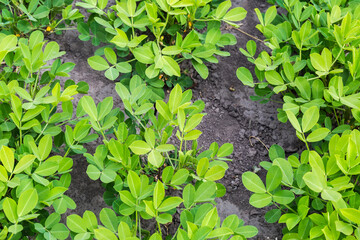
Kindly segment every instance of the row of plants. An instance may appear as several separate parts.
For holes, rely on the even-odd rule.
[[[33,0],[20,2],[1,1],[0,72],[0,239],[132,239],[244,239],[253,237],[258,233],[255,227],[247,225],[235,215],[231,215],[221,221],[216,206],[215,198],[225,196],[226,188],[218,181],[224,177],[233,148],[232,144],[226,143],[220,146],[215,141],[206,151],[196,142],[201,133],[197,128],[205,115],[203,111],[205,104],[200,100],[193,102],[191,89],[184,91],[177,82],[183,82],[185,70],[181,71],[179,63],[186,59],[190,60],[197,71],[206,79],[208,71],[203,61],[218,62],[214,55],[229,55],[218,48],[237,42],[231,34],[221,34],[219,22],[224,21],[231,24],[244,18],[247,12],[240,7],[229,10],[232,2],[155,1],[151,2],[121,1],[107,9],[107,1],[85,1],[76,4],[92,13],[85,23],[78,9],[72,9],[72,1],[42,1]],[[115,88],[124,105],[113,107],[113,100],[110,96],[97,104],[87,94],[89,87],[86,82],[76,82],[69,77],[76,64],[61,61],[61,56],[65,54],[56,42],[46,40],[44,33],[60,33],[76,23],[82,41],[92,40],[93,45],[105,43],[88,61],[93,69],[105,72],[105,76],[112,80],[120,79]],[[99,217],[90,211],[85,211],[82,216],[73,213],[62,222],[60,217],[70,209],[76,209],[76,203],[65,194],[71,184],[72,156],[82,154],[88,161],[87,173],[90,179],[101,181],[105,189],[104,200],[109,207],[101,210]],[[83,144],[101,139],[103,144],[98,145],[94,154],[89,154]],[[166,103],[164,100],[163,85],[174,86]],[[72,99],[79,94],[84,94],[75,109]]]
[[[273,95],[280,94],[284,104],[278,111],[278,119],[282,122],[289,121],[294,128],[297,136],[305,145],[305,151],[287,156],[281,146],[273,145],[269,151],[270,161],[259,163],[267,171],[265,184],[256,173],[247,172],[242,175],[243,185],[253,193],[249,201],[255,208],[274,207],[265,214],[266,221],[270,223],[284,223],[283,239],[360,239],[360,188],[359,184],[360,170],[360,132],[358,132],[360,107],[359,93],[360,79],[360,2],[355,0],[336,1],[312,0],[314,1],[286,0],[273,0],[273,5],[262,15],[258,9],[255,10],[260,22],[256,27],[265,37],[264,43],[271,51],[263,51],[256,56],[256,44],[253,40],[248,42],[245,49],[239,49],[255,66],[255,73],[258,81],[254,81],[251,72],[242,66],[237,71],[237,75],[243,84],[254,88],[256,96],[251,97],[254,101],[268,102]],[[277,14],[278,7],[284,9],[285,14]]]

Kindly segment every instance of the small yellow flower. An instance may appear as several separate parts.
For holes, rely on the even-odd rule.
[[[161,36],[161,41],[163,41],[164,37],[165,36]]]
[[[19,35],[17,32],[16,37],[20,37],[20,33]]]
[[[187,17],[190,18],[191,17],[189,13]]]
[[[164,74],[160,74],[159,77],[159,79],[162,79],[163,75]]]
[[[50,32],[52,29],[49,25],[46,29],[47,32]]]
[[[189,29],[190,28],[192,28],[192,22],[188,22]]]

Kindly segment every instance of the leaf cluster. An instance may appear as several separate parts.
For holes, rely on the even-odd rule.
[[[104,144],[98,146],[94,155],[85,153],[88,162],[87,175],[93,180],[100,180],[105,186],[104,200],[112,209],[106,208],[101,211],[100,216],[101,225],[97,225],[96,216],[90,212],[86,212],[83,217],[76,215],[70,215],[67,219],[68,226],[75,238],[79,237],[105,239],[161,239],[165,237],[176,239],[228,239],[231,235],[233,239],[242,239],[255,236],[258,232],[254,226],[247,226],[234,215],[229,216],[221,223],[214,201],[216,197],[222,197],[226,191],[225,187],[217,181],[223,178],[228,167],[226,162],[233,149],[232,144],[227,143],[219,146],[215,141],[208,150],[202,151],[198,148],[197,140],[202,133],[195,128],[202,122],[204,105],[202,101],[191,102],[192,94],[191,89],[183,92],[178,84],[171,92],[167,103],[162,100],[157,100],[155,104],[150,100],[151,92],[138,76],[134,76],[130,81],[128,88],[121,83],[117,83],[115,88],[124,104],[126,116],[118,109],[113,107],[113,100],[110,96],[96,105],[91,97],[85,96],[80,100],[79,108],[85,112],[92,127],[96,131],[103,137]],[[177,227],[177,231],[171,235],[165,232],[162,226],[172,223],[178,209],[180,212],[180,223]],[[157,224],[157,231],[153,233],[141,227],[142,220],[155,220]],[[90,219],[87,214],[92,215]]]
[[[220,30],[220,23],[225,22],[234,26],[239,27],[234,23],[244,19],[247,13],[241,6],[229,10],[232,4],[230,0],[215,5],[212,1],[205,0],[199,1],[177,0],[173,1],[163,0],[144,1],[128,0],[123,0],[107,8],[107,0],[96,1],[90,0],[85,0],[76,4],[91,13],[89,20],[78,24],[78,30],[81,34],[79,38],[85,41],[91,40],[94,45],[98,45],[102,42],[108,44],[97,50],[94,56],[88,59],[89,64],[94,70],[105,71],[105,76],[111,80],[130,78],[134,75],[140,75],[150,85],[156,88],[162,88],[165,82],[171,87],[177,80],[184,88],[192,85],[191,79],[183,74],[186,70],[180,68],[180,63],[185,60],[191,61],[192,65],[202,78],[207,79],[209,72],[205,62],[218,63],[216,56],[230,56],[228,52],[219,50],[225,46],[236,44],[236,38],[229,33],[222,34]]]
[[[359,164],[360,154],[358,147],[359,132],[356,128],[359,124],[358,113],[360,109],[359,100],[359,57],[360,41],[359,14],[360,6],[358,1],[304,1],[294,0],[288,1],[276,0],[271,2],[286,10],[286,14],[278,15],[276,6],[272,6],[263,15],[258,9],[254,9],[261,23],[256,27],[265,36],[265,44],[271,49],[271,53],[263,51],[256,57],[256,45],[254,41],[249,41],[244,49],[239,49],[255,66],[255,73],[259,82],[254,82],[251,72],[242,66],[237,71],[237,76],[244,84],[254,88],[256,95],[251,99],[265,103],[275,94],[282,94],[283,106],[279,111],[278,118],[281,122],[289,121],[294,128],[299,139],[305,143],[307,150],[302,151],[301,155],[295,154],[286,157],[283,148],[274,144],[269,151],[270,162],[262,162],[261,166],[267,171],[265,184],[254,172],[245,172],[242,177],[244,186],[254,193],[250,199],[250,204],[258,208],[274,205],[276,208],[266,212],[265,219],[271,223],[279,222],[285,224],[283,239],[360,239],[359,222],[360,211]]]
[[[37,0],[28,0],[24,1],[10,0],[2,0],[0,3],[0,8],[1,12],[0,17],[0,33],[11,34],[19,36],[25,36],[36,30],[42,30],[49,33],[54,31],[59,35],[66,27],[66,25],[71,25],[73,21],[85,17],[76,9],[72,9],[72,4],[73,0],[47,0],[43,1]]]
[[[59,45],[55,42],[44,41],[44,34],[39,31],[33,31],[29,38],[19,38],[14,35],[0,34],[0,62],[4,61],[0,74],[1,78],[0,85],[0,200],[1,231],[0,239],[20,239],[30,236],[36,236],[36,239],[66,239],[69,235],[69,231],[65,225],[60,222],[61,215],[69,209],[73,209],[77,206],[72,199],[65,195],[71,181],[70,172],[74,163],[69,154],[83,151],[82,144],[92,139],[88,134],[90,127],[86,128],[83,121],[73,119],[73,105],[71,101],[74,95],[87,92],[89,86],[84,82],[76,84],[71,80],[66,80],[63,90],[57,77],[69,77],[69,73],[74,67],[75,63],[61,63],[59,57],[65,53],[59,51]],[[70,142],[65,139],[70,129],[76,141]],[[54,212],[50,215],[49,207],[53,208]],[[63,128],[66,124],[66,130],[64,135]]]

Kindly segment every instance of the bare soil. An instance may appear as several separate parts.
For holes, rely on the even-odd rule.
[[[253,65],[239,52],[239,48],[245,48],[246,43],[251,38],[235,29],[224,27],[223,32],[234,33],[238,40],[237,45],[226,48],[232,55],[226,58],[220,58],[219,64],[208,65],[210,69],[208,80],[202,80],[193,69],[189,69],[196,84],[193,90],[195,99],[202,99],[206,105],[205,111],[207,115],[199,128],[203,133],[199,141],[199,146],[208,147],[214,140],[220,144],[229,142],[234,144],[234,152],[231,157],[233,161],[229,163],[230,168],[222,182],[227,189],[227,193],[223,198],[218,200],[218,207],[221,217],[225,217],[231,214],[236,214],[248,224],[258,226],[259,234],[253,239],[281,239],[281,227],[277,224],[267,224],[264,219],[265,210],[252,207],[249,203],[250,192],[245,189],[241,181],[241,175],[246,171],[252,171],[262,161],[268,161],[267,149],[262,143],[269,147],[275,143],[281,145],[288,154],[298,151],[299,143],[292,128],[287,124],[280,123],[277,119],[277,109],[282,105],[272,102],[263,105],[252,101],[248,98],[254,94],[252,89],[242,85],[236,76],[237,68],[243,66],[253,70]],[[86,81],[90,86],[89,94],[98,102],[109,96],[113,96],[115,106],[120,106],[120,99],[114,90],[115,84],[104,77],[103,73],[91,69],[87,63],[87,58],[92,56],[96,49],[90,42],[83,42],[78,39],[76,31],[69,31],[60,36],[56,36],[56,40],[67,53],[64,57],[64,61],[70,61],[76,63],[76,67],[72,72],[72,78],[76,81]],[[72,173],[72,183],[67,194],[77,202],[77,208],[70,213],[82,214],[86,209],[98,213],[103,207],[107,207],[102,198],[104,190],[99,181],[95,182],[89,179],[86,174],[87,163],[84,157],[79,156],[74,159],[74,165]],[[255,27],[258,22],[254,9],[258,8],[263,12],[269,7],[265,0],[232,0],[234,7],[241,6],[249,12],[240,29],[261,39],[261,34]],[[258,51],[266,50],[266,46],[257,40]],[[93,152],[96,144],[88,146],[89,151]]]

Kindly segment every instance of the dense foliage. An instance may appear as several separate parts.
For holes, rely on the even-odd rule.
[[[59,33],[63,30],[68,29],[68,26],[73,24],[73,21],[84,17],[83,16],[78,9],[72,9],[71,3],[72,5],[73,0],[46,0],[42,1],[38,0],[28,0],[24,1],[22,0],[18,1],[14,0],[0,0],[0,7],[1,12],[0,17],[0,33],[12,34],[16,34],[16,36],[24,36],[36,30],[43,30],[49,33],[54,32]]]
[[[283,108],[279,109],[278,119],[283,122],[290,121],[299,139],[305,143],[307,150],[303,151],[300,157],[296,154],[286,158],[283,150],[277,144],[271,148],[269,154],[271,161],[260,163],[267,170],[266,187],[255,173],[247,172],[243,174],[243,182],[246,188],[255,193],[250,197],[250,204],[259,208],[274,204],[278,209],[271,210],[264,216],[268,222],[286,223],[284,230],[284,239],[360,239],[359,223],[360,191],[359,184],[360,170],[359,131],[355,130],[359,124],[360,103],[359,98],[360,77],[359,73],[360,67],[360,1],[301,1],[297,0],[287,1],[277,0],[273,3],[286,10],[286,14],[278,15],[276,6],[272,6],[263,14],[255,8],[260,24],[256,26],[264,35],[266,44],[271,50],[271,54],[263,50],[256,58],[256,45],[254,41],[247,42],[247,49],[239,49],[255,66],[255,72],[259,82],[255,83],[249,70],[241,66],[237,71],[238,77],[244,84],[255,88],[256,95],[251,99],[267,102],[273,94],[282,93]]]
[[[65,213],[68,208],[73,209],[77,206],[74,201],[64,194],[67,190],[71,181],[70,173],[73,163],[68,153],[75,152],[81,152],[81,144],[92,140],[91,135],[87,137],[90,127],[84,128],[82,122],[74,121],[72,99],[79,92],[86,93],[88,87],[86,83],[79,83],[75,85],[72,80],[67,81],[66,87],[62,88],[56,76],[68,77],[70,71],[74,68],[74,63],[61,63],[59,57],[65,53],[59,51],[59,45],[55,42],[45,43],[43,33],[36,31],[31,34],[29,39],[23,38],[18,39],[16,36],[0,34],[0,62],[4,61],[4,65],[1,70],[0,93],[0,134],[1,140],[0,161],[0,216],[1,230],[0,239],[19,239],[24,237],[37,235],[37,239],[66,239],[70,233],[64,224],[59,223],[61,214]],[[65,141],[61,126],[63,125],[70,129],[75,125],[73,133],[77,148],[71,143]],[[50,215],[48,210],[51,205],[55,211]]]
[[[191,102],[192,94],[190,90],[183,92],[179,84],[175,86],[167,103],[163,101],[163,93],[154,87],[162,88],[164,81],[157,78],[161,71],[169,76],[181,76],[178,63],[186,58],[195,61],[193,65],[207,75],[207,69],[200,59],[216,61],[214,54],[225,55],[219,48],[227,44],[233,44],[237,41],[231,34],[221,34],[219,21],[238,21],[245,17],[246,11],[239,7],[229,11],[231,1],[223,2],[216,8],[207,1],[195,6],[188,2],[177,3],[157,2],[150,4],[142,2],[137,6],[135,1],[129,1],[124,8],[135,25],[130,28],[123,24],[113,26],[117,33],[109,39],[116,44],[100,49],[112,66],[99,56],[90,57],[89,64],[96,69],[107,65],[106,77],[118,74],[112,70],[130,67],[131,74],[122,76],[122,83],[117,83],[116,88],[126,110],[114,109],[111,96],[96,105],[90,96],[82,97],[75,112],[72,101],[74,96],[79,93],[87,94],[88,86],[84,81],[76,83],[70,79],[61,81],[57,78],[68,78],[75,63],[62,63],[60,57],[64,54],[57,43],[45,41],[43,32],[61,31],[66,24],[83,17],[78,10],[71,10],[71,2],[53,1],[34,1],[27,2],[1,2],[3,26],[0,35],[0,60],[1,64],[0,99],[0,208],[1,224],[0,239],[66,239],[70,237],[76,239],[222,239],[244,239],[257,235],[257,228],[246,225],[236,215],[232,215],[220,222],[214,198],[223,196],[226,192],[225,186],[216,182],[222,178],[228,168],[226,157],[233,152],[233,145],[228,143],[219,146],[215,142],[205,151],[198,147],[197,140],[201,133],[196,127],[202,122],[204,105],[202,101]],[[87,210],[82,216],[74,214],[66,217],[66,226],[60,219],[67,209],[76,209],[76,203],[65,194],[71,182],[72,160],[69,156],[83,153],[88,162],[87,174],[93,180],[100,180],[106,189],[103,200],[112,208],[103,208],[99,215],[100,225],[95,214]],[[135,24],[139,20],[147,27],[156,11],[166,16],[165,24],[160,22],[161,16],[152,23],[158,40],[138,45],[145,39],[144,35],[137,37],[135,33],[144,29]],[[147,48],[154,52],[154,65],[161,66],[153,75],[149,76],[149,68],[141,57]],[[107,4],[103,1],[86,3],[95,4],[97,28],[105,22],[99,18],[114,17],[110,10],[106,16],[100,15]],[[197,28],[206,27],[200,20],[196,25],[197,9],[215,30],[202,34],[192,29],[192,20]],[[94,154],[88,154],[83,144],[96,140],[100,134],[104,144],[98,145]],[[118,62],[118,56],[125,60],[127,51],[135,52],[136,63]],[[151,219],[155,220],[157,228],[146,229],[142,224]],[[179,219],[176,232],[168,232],[166,227]],[[125,46],[118,45],[129,33],[129,39]],[[96,36],[102,34],[100,30],[94,34],[93,43],[97,44]],[[185,57],[176,61],[172,59],[180,53]],[[168,38],[172,38],[173,46],[166,46]],[[87,22],[93,30],[92,15]],[[170,24],[180,28],[170,30]],[[78,3],[83,7],[90,8],[85,3]],[[86,23],[82,22],[77,27],[84,27]],[[182,34],[175,32],[184,27]],[[161,35],[166,30],[165,41]],[[155,61],[155,55],[161,59]],[[137,14],[132,12],[139,8]],[[192,12],[187,15],[184,10]],[[118,19],[125,18],[120,14]]]
[[[239,6],[228,11],[232,4],[230,0],[219,3],[215,1],[205,0],[196,1],[178,0],[171,1],[159,0],[148,1],[122,0],[111,6],[105,12],[107,1],[84,0],[76,4],[88,10],[91,14],[87,22],[78,23],[78,29],[81,34],[79,38],[84,41],[91,40],[95,46],[102,42],[108,45],[97,50],[96,55],[88,59],[89,64],[94,70],[105,71],[105,76],[111,80],[129,78],[135,74],[140,75],[152,89],[163,97],[162,88],[165,82],[170,86],[180,83],[185,88],[193,85],[191,78],[185,74],[188,70],[180,68],[182,61],[189,60],[201,77],[207,79],[209,72],[205,62],[217,63],[218,59],[214,56],[230,56],[228,52],[219,50],[225,46],[236,44],[236,38],[228,33],[222,34],[220,28],[221,21],[239,27],[234,22],[243,20],[247,12]],[[105,59],[100,55],[105,55]],[[120,72],[122,75],[119,79]]]
[[[244,222],[235,215],[229,216],[221,222],[215,204],[215,198],[223,196],[226,192],[225,186],[215,181],[222,179],[228,167],[226,156],[230,155],[233,150],[232,144],[226,143],[219,147],[217,143],[213,143],[208,150],[201,151],[196,141],[202,132],[196,129],[205,114],[201,113],[204,107],[203,101],[191,102],[192,94],[191,89],[183,92],[179,84],[174,88],[167,103],[162,100],[158,100],[155,105],[149,102],[150,91],[138,76],[134,76],[130,81],[130,90],[120,83],[116,84],[116,90],[122,100],[126,110],[127,119],[124,123],[124,114],[117,108],[113,108],[113,101],[111,97],[106,98],[96,106],[91,97],[85,96],[80,100],[81,108],[88,115],[92,128],[103,136],[104,145],[99,145],[94,155],[85,153],[88,163],[87,174],[93,180],[99,179],[105,185],[104,201],[114,209],[105,208],[99,213],[102,226],[98,225],[95,215],[87,210],[82,217],[75,214],[67,217],[67,225],[76,238],[81,236],[87,239],[94,236],[98,239],[164,239],[214,239],[243,239],[257,235],[257,229],[252,226],[243,226]],[[174,216],[180,219],[176,232],[168,232],[165,227],[174,222]],[[144,220],[155,219],[157,230],[143,228]],[[159,114],[155,115],[155,109]]]

